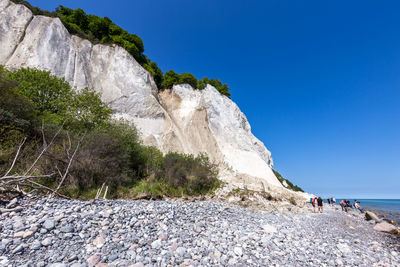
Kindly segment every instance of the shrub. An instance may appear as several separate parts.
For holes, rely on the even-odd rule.
[[[73,93],[69,84],[63,78],[59,78],[50,74],[50,72],[27,68],[23,68],[14,72],[8,72],[6,77],[17,82],[17,90],[31,101],[39,112],[43,112],[46,111],[57,114],[63,114],[66,112],[68,104],[73,100]]]
[[[34,172],[38,174],[56,173],[57,180],[53,177],[39,180],[44,184],[51,187],[56,186],[60,181],[61,176],[57,174],[66,170],[72,155],[79,143],[79,148],[71,165],[62,192],[71,196],[91,196],[104,183],[110,187],[110,197],[118,197],[120,193],[131,189],[135,192],[146,190],[157,191],[171,196],[199,194],[210,192],[219,185],[216,168],[204,154],[198,156],[169,153],[164,156],[156,147],[147,147],[142,145],[135,127],[123,121],[114,121],[110,119],[111,111],[101,100],[98,94],[86,88],[76,93],[64,80],[51,75],[47,72],[30,69],[23,69],[10,73],[0,66],[0,167],[9,166],[13,154],[24,137],[29,137],[14,170],[23,170],[40,153],[44,145],[58,133],[52,144],[35,167]]]
[[[179,84],[188,84],[192,86],[195,90],[197,88],[198,82],[195,76],[189,73],[182,73],[179,77]]]
[[[218,172],[215,165],[211,164],[207,156],[203,154],[197,156],[181,154],[175,152],[167,153],[164,158],[163,166],[159,175],[162,179],[175,188],[182,188],[188,194],[200,194],[211,190],[217,187],[219,184],[217,177]]]
[[[173,87],[172,86],[179,83],[179,78],[180,80],[179,74],[172,70],[169,71],[164,74],[163,79],[161,86],[161,88],[165,89],[169,89]]]

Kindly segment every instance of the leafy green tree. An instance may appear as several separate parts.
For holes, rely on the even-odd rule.
[[[79,92],[74,94],[71,104],[69,105],[66,120],[73,128],[78,130],[82,128],[91,129],[104,123],[108,121],[111,117],[112,110],[104,103],[101,100],[100,95],[93,90],[86,88],[82,88]]]
[[[196,88],[198,83],[196,78],[193,74],[189,73],[181,73],[183,74],[179,75],[179,79],[178,84],[187,84],[191,85],[195,90]]]
[[[220,80],[216,79],[209,79],[205,77],[203,79],[204,84],[209,84],[216,88],[221,94],[226,96],[230,97],[231,94],[229,92],[230,89],[227,84],[223,84]]]
[[[73,94],[70,85],[63,78],[59,78],[50,74],[50,72],[37,70],[38,69],[23,68],[13,72],[8,72],[6,77],[17,82],[19,84],[15,87],[33,103],[38,111],[42,112],[46,111],[57,114],[62,114],[66,112],[68,104],[73,100]]]
[[[166,72],[163,77],[163,82],[162,80],[161,88],[166,89],[171,89],[174,84],[178,84],[180,77],[175,71],[171,70],[167,72]]]

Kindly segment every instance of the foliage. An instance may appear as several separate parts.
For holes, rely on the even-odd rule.
[[[24,68],[14,72],[8,72],[6,76],[8,79],[16,81],[18,83],[17,90],[31,101],[39,112],[43,112],[46,111],[57,114],[62,114],[66,112],[68,103],[72,102],[73,94],[69,84],[63,78],[59,78],[50,74],[50,72],[27,68]]]
[[[175,72],[176,71],[171,70],[167,72],[166,72],[163,78],[163,81],[161,85],[161,88],[168,89],[173,88],[171,87],[175,84],[179,84],[180,76],[180,75]]]
[[[66,124],[69,128],[74,129],[81,129],[83,128],[90,129],[100,125],[105,122],[110,118],[112,110],[104,103],[101,100],[100,95],[93,90],[87,88],[83,88],[78,92],[73,94],[73,98],[68,108],[66,116]]]
[[[195,76],[189,73],[182,73],[179,78],[179,84],[188,84],[192,86],[194,88],[196,88],[198,84],[198,82]]]
[[[230,89],[227,84],[222,84],[222,82],[220,80],[216,79],[209,79],[205,77],[204,76],[203,80],[202,80],[204,84],[209,84],[213,86],[223,95],[230,97],[231,94],[229,92]]]
[[[175,188],[180,188],[187,194],[199,194],[207,192],[219,186],[219,183],[217,177],[218,172],[216,166],[210,163],[208,158],[205,154],[201,154],[196,157],[189,154],[181,154],[174,152],[170,152],[164,156],[163,166],[159,175],[161,180],[165,180],[169,184]]]
[[[21,154],[22,158],[16,165],[15,170],[23,169],[41,152],[43,145],[53,140],[52,144],[35,167],[35,174],[57,173],[61,170],[66,170],[74,150],[78,148],[69,170],[62,193],[76,197],[90,197],[104,183],[110,187],[110,197],[119,197],[123,191],[129,191],[134,194],[148,190],[171,196],[200,194],[209,192],[219,185],[216,168],[205,155],[195,156],[170,153],[164,156],[156,147],[147,147],[142,145],[136,129],[133,125],[123,121],[111,120],[111,110],[101,100],[99,95],[90,89],[84,88],[77,92],[63,79],[55,77],[48,72],[31,69],[23,69],[12,72],[0,67],[0,170],[7,169],[22,139],[29,138]],[[54,181],[54,177],[40,179],[42,184],[53,187],[60,183],[61,175]]]
[[[205,77],[201,80],[198,80],[193,74],[187,73],[177,74],[175,71],[171,70],[166,72],[164,76],[161,84],[161,88],[165,89],[169,89],[173,87],[173,85],[180,84],[187,84],[191,85],[194,89],[198,89],[200,90],[205,89],[206,85],[209,84],[213,86],[223,95],[230,97],[229,88],[227,84],[223,84],[220,80],[216,79],[209,79]]]
[[[304,192],[301,188],[296,185],[294,185],[288,180],[282,177],[277,171],[273,170],[273,171],[275,175],[282,184],[285,180],[288,185],[288,187],[287,188],[292,190],[295,191]]]
[[[92,90],[87,88],[82,89],[78,92],[73,89],[64,79],[52,75],[48,72],[29,68],[23,68],[13,72],[4,70],[3,72],[8,79],[17,83],[15,89],[21,97],[26,97],[31,103],[30,107],[34,107],[34,113],[47,122],[51,122],[63,124],[68,128],[78,130],[83,127],[88,129],[93,127],[110,118],[111,110],[101,101],[100,96]]]

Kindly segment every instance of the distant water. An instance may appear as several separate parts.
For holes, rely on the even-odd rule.
[[[360,202],[360,206],[367,209],[368,210],[372,210],[376,211],[381,215],[386,215],[388,219],[394,219],[399,222],[400,216],[400,199],[358,199],[356,200]],[[353,204],[355,199],[346,199],[351,201],[351,204]],[[337,199],[336,201],[337,205],[341,200],[342,199]]]

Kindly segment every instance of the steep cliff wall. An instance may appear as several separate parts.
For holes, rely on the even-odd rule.
[[[124,118],[134,123],[140,132],[145,144],[156,146],[165,152],[174,151],[197,154],[205,151],[221,168],[220,178],[232,184],[244,185],[252,189],[263,189],[267,185],[282,187],[271,170],[273,163],[270,153],[261,142],[252,133],[247,119],[234,102],[222,95],[212,86],[200,91],[194,90],[188,85],[174,86],[172,90],[166,90],[159,93],[151,75],[139,65],[131,55],[119,46],[93,45],[88,41],[69,34],[59,19],[33,15],[26,7],[12,3],[8,0],[0,0],[0,63],[10,69],[17,69],[23,67],[31,67],[49,71],[53,74],[66,79],[69,83],[77,88],[90,87],[101,93],[102,99],[112,107],[116,117]]]

